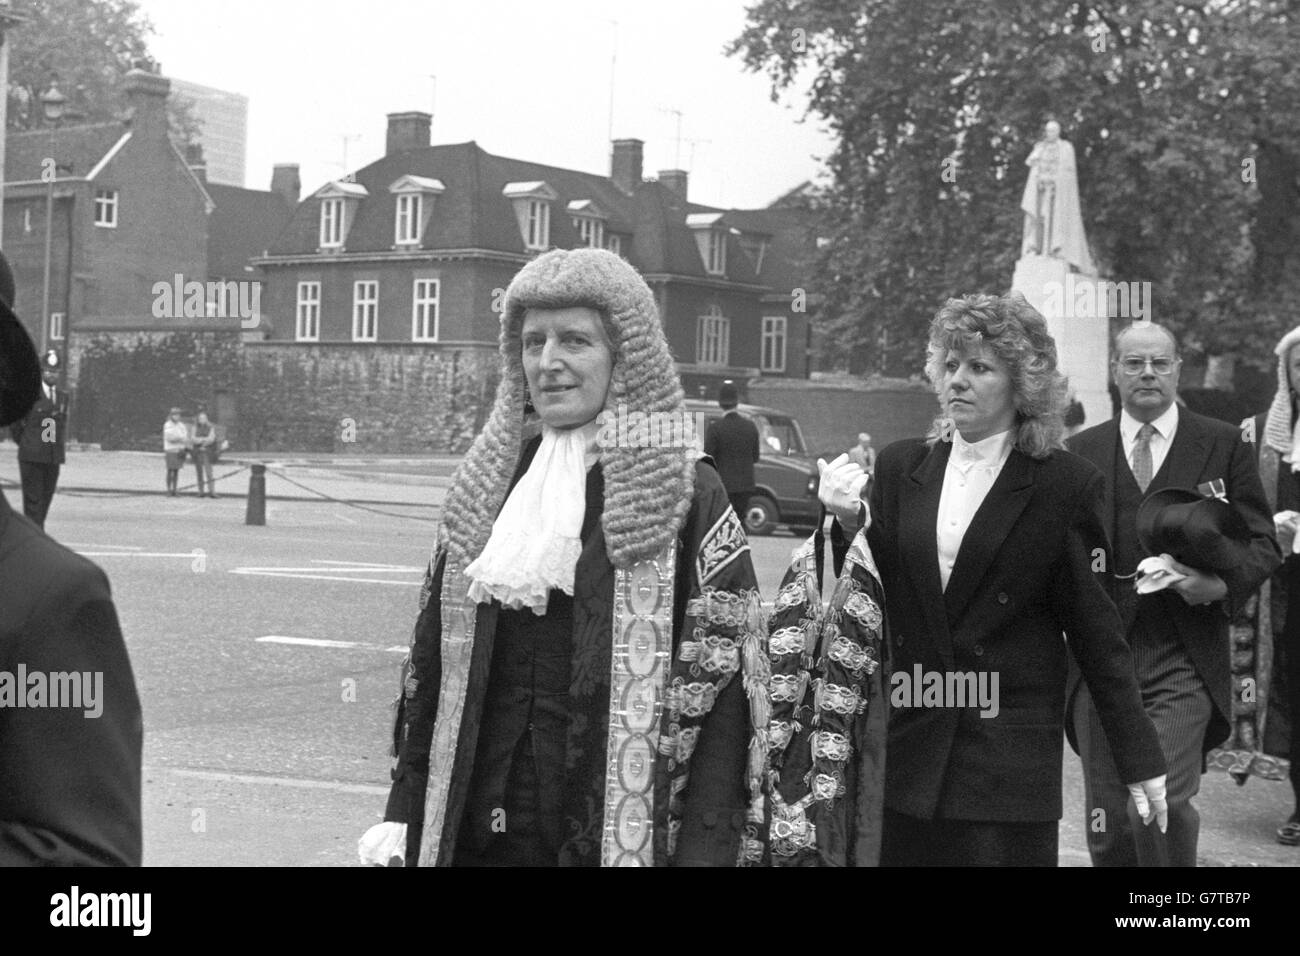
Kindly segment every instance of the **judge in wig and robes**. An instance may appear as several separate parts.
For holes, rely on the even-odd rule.
[[[1021,203],[1025,218],[1022,256],[1041,255],[1065,260],[1078,272],[1092,276],[1096,272],[1086,241],[1078,193],[1076,164],[1073,146],[1067,141],[1060,138],[1061,126],[1053,120],[1047,122],[1044,129],[1044,138],[1036,144],[1026,162],[1030,169]]]

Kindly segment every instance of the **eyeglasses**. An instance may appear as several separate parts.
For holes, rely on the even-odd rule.
[[[1118,360],[1118,364],[1125,375],[1136,376],[1142,374],[1147,366],[1149,365],[1154,373],[1162,376],[1170,374],[1178,364],[1178,359],[1163,358],[1147,359],[1130,357]]]

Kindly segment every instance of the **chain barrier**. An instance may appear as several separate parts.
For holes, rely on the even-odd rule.
[[[285,481],[290,484],[332,503],[379,515],[420,521],[437,524],[438,519],[383,510],[344,499],[340,499],[303,484],[289,477],[281,470],[273,469],[268,466],[267,473]],[[149,492],[135,491],[114,492],[76,491],[65,491],[60,489],[55,492],[61,496],[84,498],[122,498],[139,497]],[[213,478],[212,487],[218,482],[232,477],[251,469],[252,465],[245,465],[234,470]],[[0,478],[0,488],[21,490],[21,483]],[[178,494],[198,487],[197,481],[176,488]],[[436,506],[412,504],[407,507],[415,508]],[[240,495],[228,495],[228,497],[240,497]]]

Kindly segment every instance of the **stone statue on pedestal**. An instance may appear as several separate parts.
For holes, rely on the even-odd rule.
[[[1095,270],[1088,248],[1079,204],[1075,156],[1072,144],[1060,138],[1060,126],[1054,119],[1045,125],[1043,139],[1036,143],[1026,162],[1030,169],[1021,204],[1025,217],[1022,256],[1039,255],[1066,260],[1078,273],[1093,274]]]

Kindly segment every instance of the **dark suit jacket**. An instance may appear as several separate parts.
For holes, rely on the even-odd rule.
[[[759,432],[753,421],[733,410],[709,425],[706,436],[704,449],[713,459],[726,491],[730,494],[749,492],[755,488],[754,467],[760,456]]]
[[[1270,509],[1261,484],[1253,445],[1244,441],[1239,427],[1198,415],[1180,406],[1177,429],[1168,454],[1164,483],[1147,488],[1147,495],[1167,486],[1194,489],[1202,483],[1223,478],[1228,500],[1237,508],[1251,530],[1250,558],[1222,576],[1229,590],[1227,601],[1193,608],[1172,591],[1146,596],[1138,600],[1157,600],[1177,628],[1188,654],[1208,688],[1215,707],[1202,748],[1207,751],[1227,739],[1230,730],[1231,698],[1230,654],[1228,616],[1238,610],[1281,563]],[[1118,417],[1072,436],[1070,448],[1099,467],[1105,477],[1105,495],[1099,503],[1099,517],[1109,537],[1115,530],[1115,462],[1124,459]],[[1108,587],[1132,587],[1132,581],[1116,581],[1107,574]],[[1072,680],[1071,695],[1077,685]]]
[[[130,664],[104,573],[92,563],[61,546],[12,509],[0,493],[0,671],[17,678],[22,665],[27,673],[102,672],[102,711],[98,717],[86,716],[86,708],[0,706],[0,866],[53,865],[139,865],[141,861],[141,711]]]
[[[19,447],[19,461],[46,464],[64,464],[65,457],[67,397],[62,389],[55,389],[55,401],[51,401],[42,390],[38,399],[24,418],[10,426],[11,435]],[[48,431],[47,422],[53,422],[53,441],[45,441]]]
[[[1092,552],[1107,543],[1097,515],[1103,479],[1093,466],[1064,451],[1039,461],[1013,450],[966,532],[946,590],[942,590],[936,539],[937,514],[951,443],[914,439],[892,444],[880,453],[871,492],[869,542],[880,570],[886,598],[892,675],[931,672],[982,672],[999,675],[997,716],[982,717],[978,708],[892,706],[887,740],[886,805],[915,817],[1014,822],[1052,821],[1062,816],[1063,728],[1068,646],[1097,697],[1101,718],[1124,780],[1134,783],[1166,772],[1155,729],[1144,712],[1118,613],[1091,570]]]

